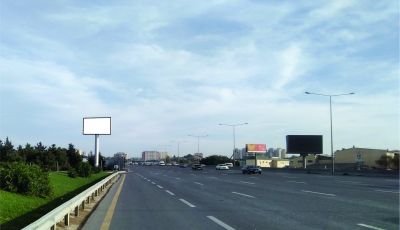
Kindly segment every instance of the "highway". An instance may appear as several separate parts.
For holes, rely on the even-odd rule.
[[[182,168],[170,166],[131,166],[125,176],[124,180],[120,180],[112,189],[89,219],[83,229],[99,229],[105,221],[107,214],[109,219],[109,229],[231,229],[399,229],[399,183],[397,179],[367,177],[319,175],[299,173],[265,172],[261,175],[244,175],[238,170],[218,171],[209,166],[203,170],[194,171],[189,168]],[[113,198],[115,203],[115,208],[111,208]]]

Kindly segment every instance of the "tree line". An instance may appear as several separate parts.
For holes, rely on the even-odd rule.
[[[67,148],[60,147],[53,144],[49,146],[45,146],[40,142],[33,146],[28,143],[23,146],[19,145],[16,149],[8,137],[4,141],[0,139],[0,162],[17,162],[26,163],[30,165],[34,164],[39,166],[47,171],[51,171],[66,170],[75,169],[79,167],[83,160],[83,157],[79,153],[79,152],[71,142]],[[90,154],[88,157],[88,162],[94,167],[94,155]],[[104,157],[101,157],[100,161],[104,161]]]

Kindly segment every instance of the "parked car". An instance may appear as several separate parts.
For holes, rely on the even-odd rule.
[[[262,169],[258,166],[244,166],[246,167],[242,168],[242,173],[245,174],[253,174],[257,173],[260,174],[262,173]]]
[[[216,170],[227,170],[230,168],[225,164],[219,164],[216,166]]]
[[[163,161],[159,161],[159,166],[165,166],[165,162]]]
[[[234,167],[233,166],[233,163],[225,163],[225,165],[226,165],[230,168]]]
[[[192,167],[193,170],[203,170],[203,168],[201,164],[193,164]]]

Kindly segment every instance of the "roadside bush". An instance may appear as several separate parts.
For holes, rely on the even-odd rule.
[[[92,166],[89,163],[85,162],[81,163],[77,166],[77,172],[80,177],[90,177],[90,176],[92,173],[92,168],[91,170]]]
[[[78,175],[75,169],[74,168],[70,168],[68,171],[68,176],[72,178],[74,178],[78,176]]]
[[[35,165],[28,165],[24,163],[8,163],[0,165],[0,188],[7,191],[29,195],[41,197],[51,196],[52,190],[50,183],[49,177],[47,172],[43,171],[39,166]]]

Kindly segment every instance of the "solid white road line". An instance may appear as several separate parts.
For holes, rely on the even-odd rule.
[[[157,184],[155,182],[151,182],[153,184]]]
[[[175,194],[168,190],[166,190],[164,191],[173,196],[175,195]]]
[[[196,206],[185,200],[181,198],[180,200],[179,198],[179,200],[190,207],[193,207],[191,208],[195,207],[196,207]]]
[[[237,192],[231,192],[238,195],[247,196],[245,197],[256,198],[253,196],[249,195]]]
[[[256,183],[244,181],[239,181],[242,183],[250,184],[254,185]]]
[[[306,184],[306,182],[298,181],[286,181],[290,183],[295,183]]]
[[[385,229],[381,228],[365,224],[361,223],[356,224],[359,226],[365,227],[370,229],[379,230],[383,230]]]
[[[163,188],[163,187],[159,185],[156,186],[161,189]]]
[[[198,182],[194,182],[195,184],[202,185],[203,187],[204,184]]]
[[[303,192],[316,194],[330,196],[337,196],[334,194],[323,193],[311,191],[305,190],[300,190]]]
[[[207,218],[208,218],[225,229],[228,230],[235,230],[234,228],[230,226],[218,219],[213,216],[207,216]]]
[[[376,190],[374,191],[380,192],[393,193],[399,194],[399,191],[383,190]]]

